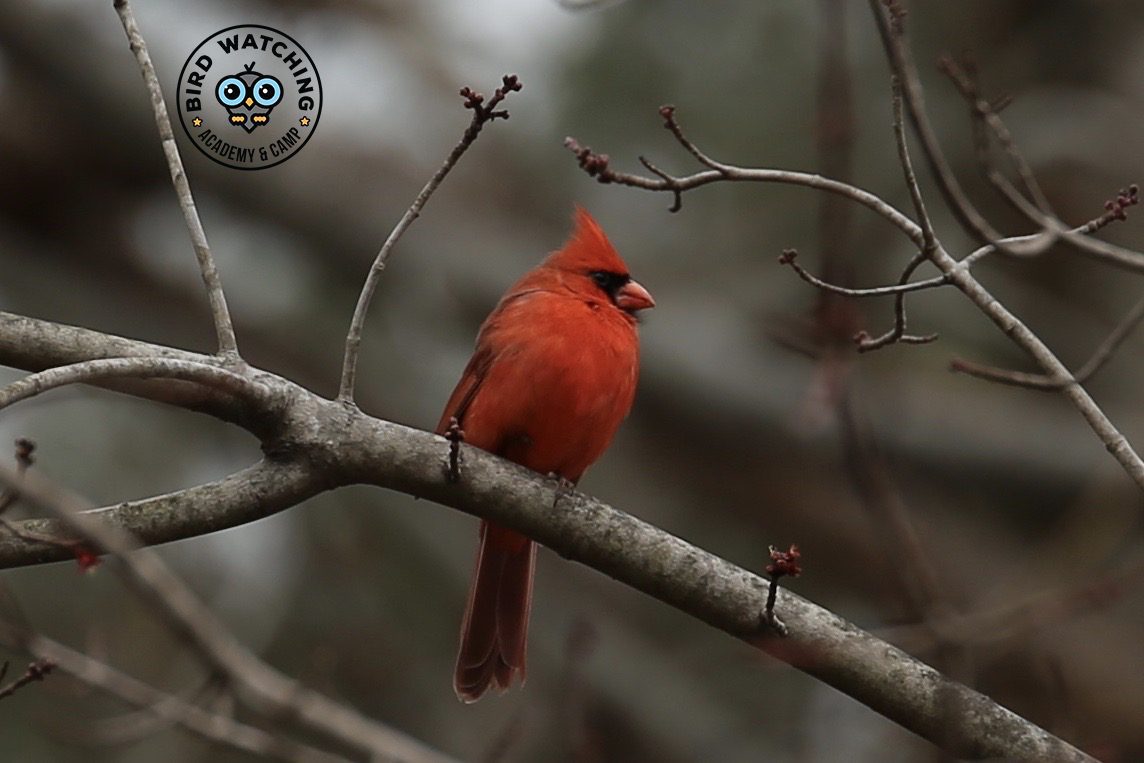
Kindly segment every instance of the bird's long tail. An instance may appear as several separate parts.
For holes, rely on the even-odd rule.
[[[508,529],[482,521],[479,551],[461,629],[461,637],[454,678],[454,688],[458,698],[465,702],[475,702],[494,682],[500,690],[508,688],[517,672],[523,685],[526,672],[526,645],[536,552],[536,545],[527,537]]]

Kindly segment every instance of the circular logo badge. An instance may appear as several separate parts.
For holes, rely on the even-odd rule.
[[[315,131],[321,110],[321,84],[316,66],[304,49],[290,36],[267,26],[247,24],[224,29],[207,38],[191,52],[180,73],[176,97],[182,126],[195,146],[213,161],[238,169],[255,170],[276,166],[298,152]]]

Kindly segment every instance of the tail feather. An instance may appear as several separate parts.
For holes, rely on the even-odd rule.
[[[454,690],[463,702],[475,702],[493,683],[501,690],[508,689],[517,673],[523,685],[526,672],[526,641],[531,604],[536,545],[526,537],[505,528],[482,521],[480,546],[461,630],[461,640],[454,677]]]

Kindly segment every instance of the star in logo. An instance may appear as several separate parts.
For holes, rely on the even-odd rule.
[[[199,117],[195,117],[192,121],[192,125],[195,127],[199,127],[203,124],[203,120]]]
[[[310,122],[310,118],[304,116],[299,119],[300,125],[304,127],[308,126]]]

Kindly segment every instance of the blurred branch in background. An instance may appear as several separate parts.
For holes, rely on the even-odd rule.
[[[60,523],[100,553],[113,555],[117,563],[113,567],[128,585],[169,628],[202,660],[210,675],[223,683],[245,707],[270,722],[290,717],[292,729],[307,729],[359,754],[404,761],[444,761],[450,759],[400,733],[386,727],[287,678],[250,653],[155,553],[139,545],[129,531],[86,512],[88,503],[34,474],[19,472],[0,466],[0,480],[8,490],[18,491],[20,498],[52,513]],[[16,633],[9,640],[29,652],[140,707],[152,707],[160,693],[37,635]],[[220,731],[210,736],[215,742],[229,739],[219,726],[244,732],[233,737],[237,743],[269,756],[301,761],[333,760],[337,758],[279,736],[261,736],[227,718],[204,724],[200,708],[176,702],[173,697],[164,696],[155,711],[181,719],[179,723],[200,734],[204,727]]]

